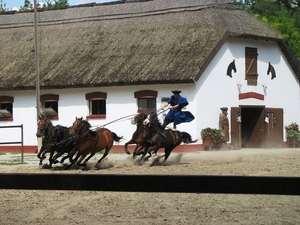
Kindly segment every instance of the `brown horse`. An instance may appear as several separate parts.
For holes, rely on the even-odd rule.
[[[56,160],[65,153],[69,153],[74,147],[74,140],[69,134],[69,129],[66,127],[60,125],[54,126],[53,125],[51,121],[45,116],[43,117],[39,117],[38,126],[36,136],[38,137],[42,137],[43,139],[41,148],[38,153],[37,156],[40,160],[40,165],[42,165],[42,161],[46,158],[45,156],[49,151],[50,153],[49,162],[49,166],[51,167],[53,163],[59,162]],[[61,158],[60,164],[61,162],[62,164],[67,157],[68,159],[68,156]],[[54,156],[53,157],[55,151],[56,152],[58,153]]]
[[[173,149],[174,149],[184,141],[182,132],[176,130],[164,130],[164,129],[159,121],[156,113],[152,112],[148,116],[146,120],[144,121],[144,125],[149,125],[150,129],[149,136],[148,135],[143,145],[144,147],[145,145],[145,149],[139,161],[141,162],[144,158],[147,152],[151,155],[152,152],[156,153],[159,149],[160,148],[165,148],[165,153],[164,155],[159,157],[157,161],[159,161],[160,158],[164,156],[164,158],[163,165],[170,155]]]
[[[138,110],[136,116],[131,120],[131,124],[135,125],[137,126],[136,130],[133,134],[131,140],[126,143],[125,142],[124,151],[128,154],[130,154],[128,147],[129,144],[136,144],[136,147],[133,153],[133,157],[136,157],[134,156],[139,155],[144,147],[140,144],[144,142],[144,141],[149,132],[149,128],[148,126],[143,124],[144,120],[147,118],[147,114],[142,110]]]
[[[75,142],[75,148],[70,154],[69,159],[70,157],[71,164],[68,168],[75,163],[81,166],[86,166],[86,162],[93,156],[98,152],[105,150],[103,155],[100,159],[95,166],[97,166],[108,154],[113,145],[114,141],[118,142],[123,138],[118,136],[113,132],[108,129],[104,128],[98,128],[94,131],[89,129],[91,126],[88,121],[76,117],[76,118],[70,130],[70,134],[75,136],[76,141]],[[73,156],[78,150],[78,154],[73,161]],[[85,158],[89,153],[91,153],[89,157],[85,159]],[[81,163],[84,158],[85,160],[84,163]]]
[[[37,155],[37,156],[40,160],[40,163],[38,164],[42,165],[42,161],[47,157],[45,157],[46,153],[50,152],[50,146],[51,144],[50,139],[51,129],[55,128],[54,127],[51,122],[51,121],[48,120],[47,117],[39,117],[39,120],[37,126],[37,131],[36,136],[38,137],[42,137],[42,145]]]

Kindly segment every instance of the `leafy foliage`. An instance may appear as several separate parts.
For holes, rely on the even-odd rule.
[[[206,128],[201,130],[201,136],[203,140],[207,137],[212,137],[213,143],[219,143],[223,140],[224,136],[224,135],[221,131],[221,130],[208,127]]]
[[[279,31],[282,35],[288,42],[291,48],[299,61],[300,59],[300,0],[239,0],[232,0],[233,3],[240,6],[244,9],[250,14],[274,28]]]
[[[295,122],[294,122],[286,126],[285,127],[286,133],[286,137],[295,137],[298,142],[300,142],[300,138],[299,125]]]
[[[4,1],[2,0],[0,0],[0,12],[5,12],[9,10],[6,8],[6,4],[2,2]]]
[[[44,2],[42,6],[42,8],[59,8],[68,6],[68,0],[54,0],[56,1],[50,0],[44,0]]]
[[[20,7],[19,11],[24,11],[33,10],[34,9],[34,5],[29,1],[31,0],[25,0],[24,3],[24,5]]]
[[[68,0],[42,0],[43,4],[37,4],[37,7],[40,8],[50,9],[55,8],[59,8],[68,6]],[[34,9],[34,5],[29,1],[31,0],[24,0],[24,5],[20,7],[19,11],[25,11],[32,10]]]

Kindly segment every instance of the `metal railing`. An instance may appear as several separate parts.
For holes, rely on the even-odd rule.
[[[2,127],[2,129],[9,128],[20,128],[21,130],[21,139],[20,141],[8,142],[0,142],[0,145],[15,144],[21,144],[21,161],[23,164],[24,160],[24,149],[23,134],[23,124],[19,125],[5,126],[0,126],[0,130]]]

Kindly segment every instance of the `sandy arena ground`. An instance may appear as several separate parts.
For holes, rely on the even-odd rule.
[[[106,224],[151,225],[162,224],[166,225],[183,224],[279,224],[300,224],[300,196],[294,196],[218,194],[150,193],[105,192],[95,191],[58,191],[0,190],[0,225],[39,224],[51,225],[58,224],[71,225],[75,224],[96,225]],[[142,165],[138,165],[132,157],[125,154],[110,153],[99,169],[94,168],[95,163],[102,156],[98,154],[90,160],[86,169],[74,167],[67,171],[63,169],[65,165],[57,164],[50,170],[39,166],[35,155],[25,154],[24,159],[27,164],[23,165],[0,165],[0,173],[51,173],[55,174],[62,173],[99,174],[165,174],[208,175],[239,175],[262,176],[300,176],[300,149],[242,149],[244,150],[220,151],[203,151],[195,153],[172,153],[165,166],[152,165],[154,157]],[[0,155],[0,163],[9,162],[15,157],[20,157],[20,155]],[[46,159],[43,163],[48,163]]]

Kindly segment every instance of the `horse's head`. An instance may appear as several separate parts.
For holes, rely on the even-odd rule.
[[[143,112],[145,111],[142,110],[138,110],[138,111],[134,118],[131,119],[131,124],[135,125],[142,124],[145,119],[147,118],[147,114]]]
[[[39,137],[45,136],[45,132],[49,129],[48,128],[52,126],[52,124],[50,120],[48,120],[46,116],[42,117],[39,117],[39,120],[37,124],[37,131],[36,136]]]
[[[146,118],[145,120],[144,118],[143,125],[145,125],[145,126],[150,124],[150,113]]]
[[[70,134],[81,134],[85,131],[83,131],[84,127],[85,124],[83,118],[81,117],[82,118],[78,118],[76,117],[74,122],[73,123],[73,124],[69,131]]]
[[[155,112],[151,112],[146,118],[145,120],[144,118],[143,124],[146,125],[151,126],[156,122],[158,122],[157,114]]]

